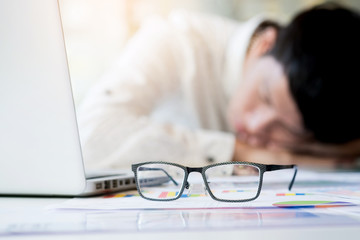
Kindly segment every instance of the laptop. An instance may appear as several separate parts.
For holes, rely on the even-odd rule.
[[[0,195],[41,195],[64,196],[85,196],[112,192],[135,188],[134,177],[129,165],[129,170],[86,174],[83,161],[67,60],[58,1],[54,0],[0,0],[0,132]]]

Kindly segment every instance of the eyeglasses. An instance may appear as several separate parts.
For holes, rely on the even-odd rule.
[[[196,172],[201,173],[207,191],[214,200],[225,202],[243,202],[255,200],[260,194],[262,186],[264,172],[294,168],[294,174],[288,188],[290,191],[294,183],[297,171],[296,165],[269,165],[246,162],[229,162],[214,164],[203,167],[188,167],[173,163],[165,162],[145,162],[132,165],[132,170],[135,175],[137,189],[141,197],[149,200],[160,201],[166,201],[175,200],[181,197],[185,188],[189,189],[188,177],[191,172]]]

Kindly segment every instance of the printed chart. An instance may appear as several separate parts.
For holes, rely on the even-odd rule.
[[[295,184],[292,192],[284,191],[287,177],[282,185],[278,183],[278,178],[274,179],[273,185],[270,178],[264,179],[266,184],[270,182],[261,192],[260,196],[254,201],[238,203],[226,203],[213,200],[202,187],[191,191],[185,191],[179,199],[172,201],[150,201],[142,198],[136,190],[103,196],[65,200],[55,205],[49,205],[40,215],[37,210],[29,209],[12,213],[10,218],[0,218],[0,235],[45,232],[73,232],[130,231],[158,231],[217,230],[222,231],[254,228],[323,227],[329,228],[343,226],[360,227],[360,173],[350,174],[323,174],[313,173],[301,176],[302,172],[300,172],[299,180]],[[166,197],[178,193],[170,191],[159,191],[155,194]],[[231,193],[235,189],[223,189],[223,194]]]

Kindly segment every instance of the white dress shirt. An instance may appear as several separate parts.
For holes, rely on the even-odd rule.
[[[129,42],[117,62],[91,90],[82,103],[78,112],[80,134],[86,168],[130,168],[131,163],[147,161],[169,161],[191,166],[201,166],[214,162],[230,161],[233,155],[235,139],[227,120],[227,108],[231,97],[241,81],[242,68],[249,41],[255,29],[264,18],[256,17],[242,23],[218,17],[181,11],[177,11],[164,18],[155,18],[145,24],[141,28]]]

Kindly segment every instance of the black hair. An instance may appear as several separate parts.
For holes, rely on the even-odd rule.
[[[275,45],[269,54],[275,58],[283,67],[285,73],[288,78],[291,93],[303,118],[304,127],[313,134],[314,138],[324,143],[343,143],[360,138],[360,116],[358,112],[360,107],[360,14],[333,3],[328,3],[314,7],[299,14],[286,26],[280,29]]]

